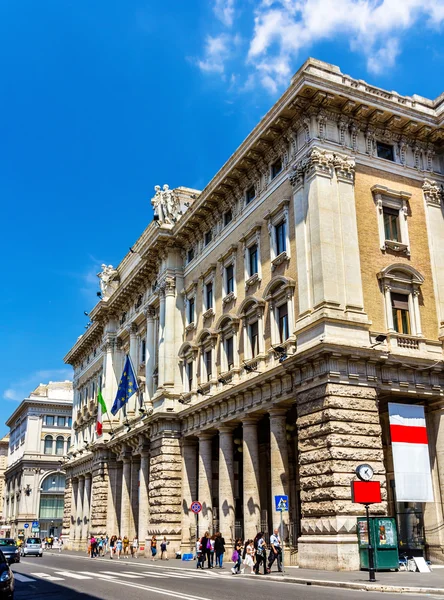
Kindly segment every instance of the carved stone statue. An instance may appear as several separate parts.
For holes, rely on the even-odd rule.
[[[179,219],[182,213],[180,206],[179,200],[175,192],[169,188],[168,184],[164,184],[163,189],[158,185],[155,186],[155,194],[151,201],[156,219],[161,224],[173,224]]]
[[[115,278],[118,273],[116,269],[111,265],[101,264],[102,271],[96,275],[100,278],[100,284],[102,296],[107,295],[107,290],[109,293],[109,288],[111,283]]]

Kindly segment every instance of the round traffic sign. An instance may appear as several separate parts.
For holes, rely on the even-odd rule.
[[[201,512],[202,508],[202,504],[200,502],[196,501],[192,502],[192,503],[190,508],[193,513],[197,514],[197,513]]]
[[[24,526],[25,529],[29,528],[29,524],[27,523],[25,523]]]

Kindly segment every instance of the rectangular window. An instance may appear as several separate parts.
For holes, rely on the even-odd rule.
[[[187,378],[188,386],[188,391],[191,391],[193,386],[193,362],[187,362],[186,365]]]
[[[46,425],[49,426],[53,426],[54,424],[54,416],[51,416],[47,415],[46,418]]]
[[[204,245],[207,246],[212,240],[212,230],[209,230],[209,231],[205,233],[204,240]]]
[[[58,416],[57,419],[57,426],[61,427],[65,427],[66,421],[65,417],[63,416]]]
[[[248,265],[249,269],[249,273],[248,273],[250,277],[257,273],[258,273],[258,246],[259,245],[255,244],[248,248],[248,253],[249,263]]]
[[[384,223],[385,239],[393,241],[400,242],[399,221],[399,211],[388,207],[383,207],[383,215]]]
[[[391,293],[391,298],[394,328],[396,332],[409,335],[411,334],[410,319],[408,301],[408,296],[403,294]]]
[[[287,340],[289,336],[288,310],[287,302],[277,308],[278,325],[279,335],[279,340],[281,343]]]
[[[192,248],[188,250],[187,255],[187,263],[190,263],[194,258],[194,248]]]
[[[141,349],[141,361],[142,363],[145,362],[146,358],[146,340],[142,340]]]
[[[274,179],[282,170],[282,163],[281,159],[279,159],[273,163],[271,167],[271,179]]]
[[[246,203],[247,205],[254,200],[255,196],[255,190],[254,186],[252,186],[246,190]]]
[[[231,210],[227,210],[229,211],[225,212],[223,217],[224,227],[226,227],[232,220],[232,212]]]
[[[395,158],[394,157],[394,149],[392,145],[380,142],[377,142],[376,147],[377,145],[377,156],[380,158],[394,162]]]
[[[210,381],[212,376],[212,352],[213,351],[209,350],[204,352],[204,357],[205,367],[206,371],[207,381]]]
[[[230,337],[225,339],[225,349],[227,362],[227,366],[228,370],[232,369],[234,365],[234,361],[233,342],[233,337]]]
[[[281,253],[286,251],[286,224],[285,219],[275,226],[276,246],[276,253],[277,257]]]
[[[249,333],[251,348],[251,354],[252,358],[255,358],[259,352],[259,338],[258,327],[258,323],[257,321],[255,322],[250,324],[249,327]]]
[[[189,324],[194,322],[195,308],[195,302],[194,297],[188,299],[188,322]]]
[[[68,417],[68,426],[71,427],[72,427],[72,417]]]
[[[234,292],[234,265],[232,264],[228,266],[227,266],[225,270],[226,280],[226,295],[230,294],[230,293]]]
[[[213,284],[214,283],[210,282],[206,284],[205,289],[205,305],[207,310],[208,310],[213,307]]]

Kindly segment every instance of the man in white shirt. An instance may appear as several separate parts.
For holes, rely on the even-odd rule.
[[[282,551],[281,540],[279,534],[279,529],[275,529],[273,534],[270,537],[270,545],[271,549],[269,554],[268,563],[268,569],[270,570],[275,560],[277,559],[278,572],[282,572]]]

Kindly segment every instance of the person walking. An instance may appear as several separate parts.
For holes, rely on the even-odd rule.
[[[155,535],[153,535],[151,539],[151,543],[150,543],[152,559],[154,562],[157,551],[157,539]]]
[[[267,546],[263,536],[264,536],[264,532],[259,532],[256,536],[254,541],[255,555],[255,568],[254,570],[256,575],[260,575],[260,568],[263,563],[263,572],[264,576],[267,572],[266,557],[266,550]]]
[[[165,553],[165,560],[168,560],[167,549],[169,542],[168,543],[165,535],[160,546],[161,552],[161,556],[160,558],[162,561]]]
[[[215,545],[215,541],[216,537],[214,533],[210,538],[210,552],[209,556],[210,562],[210,567],[213,568],[214,568]]]
[[[95,558],[97,549],[97,541],[93,534],[90,539],[90,558]]]
[[[268,559],[268,572],[270,572],[275,560],[277,560],[277,564],[278,572],[282,572],[282,550],[281,539],[279,535],[279,530],[280,529],[276,528],[270,538],[270,551]]]
[[[121,538],[120,535],[117,539],[116,544],[116,551],[117,559],[120,560],[120,555],[121,557],[123,547],[123,543]]]
[[[138,552],[138,547],[139,547],[137,535],[133,538],[133,540],[131,544],[131,554],[132,558],[137,558]]]
[[[123,556],[127,558],[129,555],[129,549],[130,543],[129,538],[125,535],[123,538],[122,543],[123,541]]]
[[[201,539],[202,559],[204,567],[206,559],[208,562],[207,568],[211,569],[210,560],[210,554],[211,548],[210,535],[208,531],[206,531],[204,535]]]
[[[220,532],[217,532],[215,538],[215,547],[216,563],[216,567],[223,568],[223,560],[225,549],[225,541]]]
[[[231,570],[232,574],[237,574],[240,572],[242,561],[242,552],[243,546],[241,538],[237,538],[235,542],[232,557],[233,562],[235,563]]]
[[[253,540],[250,539],[246,541],[243,553],[243,567],[241,571],[242,575],[244,573],[246,568],[250,568],[250,574],[254,574],[254,561],[255,551],[254,544]]]
[[[62,536],[60,536],[59,541],[59,553],[61,553],[63,548],[63,541]]]
[[[109,545],[110,549],[110,559],[113,559],[113,556],[116,550],[116,548],[117,536],[113,535],[112,535],[110,539]]]
[[[197,560],[196,569],[204,569],[203,556],[201,541],[200,539],[197,539],[196,544],[196,558]]]

